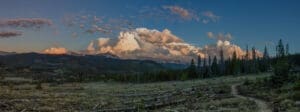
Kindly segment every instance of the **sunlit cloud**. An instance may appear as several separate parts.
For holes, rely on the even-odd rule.
[[[200,53],[200,49],[185,42],[178,37],[172,34],[170,30],[166,29],[162,31],[146,29],[147,28],[138,28],[131,31],[120,32],[118,39],[103,38],[99,38],[99,39],[91,42],[88,47],[89,54],[103,54],[108,53],[116,55],[121,58],[128,59],[149,59],[159,61],[181,62],[185,62],[195,56],[204,54],[197,54]]]
[[[183,18],[186,19],[190,19],[192,16],[188,10],[178,6],[163,6],[164,9],[168,9],[174,14],[178,15]]]
[[[58,55],[63,54],[67,54],[68,52],[69,51],[65,48],[61,47],[52,47],[47,49],[46,49],[42,52],[45,54]]]
[[[200,19],[200,18],[194,11],[186,9],[180,6],[174,6],[171,5],[167,6],[163,6],[163,9],[166,9],[170,11],[172,13],[170,14],[176,15],[183,19],[184,20],[192,20],[199,21]]]
[[[233,44],[231,44],[229,40],[220,40],[216,42],[218,43],[206,45],[202,48],[188,43],[183,40],[175,35],[169,30],[167,29],[160,31],[153,29],[141,28],[137,28],[137,29],[129,31],[120,32],[120,33],[117,39],[111,38],[100,38],[96,40],[91,41],[87,49],[87,54],[108,54],[106,53],[112,54],[124,59],[147,59],[164,62],[189,63],[190,60],[199,56],[203,58],[207,58],[209,56],[219,56],[220,49],[224,49],[225,58],[229,58],[235,50],[237,53],[238,57],[242,57],[245,55],[245,51],[238,46]]]

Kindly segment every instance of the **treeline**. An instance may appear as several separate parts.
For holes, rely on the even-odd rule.
[[[213,58],[210,56],[206,56],[209,58],[202,58],[200,55],[197,60],[197,64],[196,65],[194,61],[192,58],[190,66],[188,69],[189,77],[194,78],[205,78],[222,76],[227,75],[228,75],[248,74],[253,73],[266,72],[271,70],[271,59],[269,55],[267,47],[265,47],[264,52],[262,57],[258,57],[257,50],[253,46],[250,52],[248,49],[248,45],[246,48],[246,54],[239,58],[235,50],[232,55],[227,59],[225,61],[224,57],[224,53],[222,48],[219,53],[219,58],[218,60],[217,56],[213,56]]]
[[[216,55],[212,59],[210,55],[208,58],[203,58],[199,56],[197,60],[197,65],[192,58],[190,66],[187,70],[188,70],[189,78],[205,78],[222,76],[227,75],[236,75],[256,73],[263,72],[269,72],[273,71],[276,75],[278,71],[282,71],[278,69],[283,69],[283,67],[281,66],[288,66],[286,67],[285,68],[286,72],[284,73],[288,74],[288,73],[293,66],[299,66],[299,57],[296,53],[296,55],[290,55],[289,50],[289,44],[284,45],[282,40],[280,39],[276,47],[276,56],[272,58],[269,55],[267,47],[265,45],[264,51],[262,57],[259,57],[257,53],[258,53],[254,46],[251,50],[250,52],[247,45],[246,50],[246,52],[244,56],[240,57],[238,57],[236,51],[234,51],[232,55],[226,61],[224,58],[224,53],[222,48],[219,53],[219,58],[218,60]],[[278,63],[284,63],[282,62],[283,60],[286,65],[284,65],[280,64],[279,66]],[[289,57],[293,57],[294,58],[289,58]]]
[[[284,69],[288,71],[283,73],[288,74],[293,65],[299,66],[299,55],[289,55],[289,45],[287,44],[284,45],[281,39],[280,39],[276,48],[276,56],[272,58],[270,56],[267,48],[265,45],[264,51],[262,56],[258,56],[257,51],[253,46],[250,52],[247,45],[245,56],[238,57],[236,52],[234,51],[230,58],[226,59],[224,58],[224,54],[223,49],[219,50],[219,58],[216,56],[205,58],[199,56],[196,63],[194,59],[192,59],[189,67],[183,70],[163,70],[156,72],[146,72],[143,74],[125,74],[105,75],[104,79],[109,80],[125,82],[148,82],[163,81],[182,80],[199,79],[215,77],[230,75],[234,75],[253,74],[263,72],[275,72],[276,75],[280,70],[281,73],[282,66],[288,66]],[[278,65],[283,58],[287,65]],[[280,79],[282,76],[286,77],[286,75],[280,75]],[[288,58],[293,57],[295,58]],[[280,73],[278,74],[284,74]]]

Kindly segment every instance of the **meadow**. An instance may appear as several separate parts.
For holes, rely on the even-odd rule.
[[[236,97],[231,92],[231,85],[236,84],[241,84],[246,81],[256,80],[258,78],[263,78],[271,75],[266,73],[264,74],[236,76],[225,76],[214,78],[183,81],[156,82],[154,83],[143,83],[139,84],[133,83],[105,82],[70,83],[59,84],[49,83],[42,83],[41,85],[33,80],[27,79],[8,77],[1,81],[0,92],[0,111],[20,111],[24,112],[29,111],[44,111],[48,112],[55,111],[92,111],[103,112],[126,111],[151,111],[158,112],[163,111],[168,112],[201,111],[205,112],[209,111],[214,112],[252,112],[257,110],[258,108],[257,104],[253,101]]]

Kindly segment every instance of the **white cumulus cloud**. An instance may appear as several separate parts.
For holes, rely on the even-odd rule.
[[[203,55],[198,47],[193,46],[185,42],[178,37],[172,34],[170,30],[166,29],[162,31],[146,29],[147,28],[138,28],[132,31],[120,32],[118,39],[100,38],[96,40],[91,42],[87,49],[89,52],[89,54],[93,54],[110,53],[118,56],[125,59],[149,59],[158,61],[179,62],[186,62],[198,55]]]
[[[184,41],[175,35],[169,30],[167,29],[160,31],[153,29],[141,28],[137,28],[137,29],[129,31],[120,32],[120,33],[117,39],[107,38],[99,38],[91,42],[87,48],[88,54],[104,54],[109,53],[117,56],[124,59],[145,59],[154,60],[160,62],[168,62],[185,63],[189,63],[191,59],[195,59],[198,56],[202,56],[200,57],[205,58],[208,56],[219,56],[220,50],[223,49],[225,58],[229,58],[235,50],[240,58],[245,55],[245,51],[240,48],[239,46],[232,44],[227,40],[219,40],[214,44],[207,45],[202,48],[192,45]]]

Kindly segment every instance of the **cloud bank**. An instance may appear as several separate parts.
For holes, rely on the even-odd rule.
[[[22,34],[22,32],[18,31],[1,31],[0,34],[0,38],[8,38],[12,37],[21,36]]]
[[[105,54],[107,53],[112,54],[124,59],[148,59],[157,61],[162,62],[189,63],[191,59],[195,59],[198,56],[205,58],[209,56],[218,56],[221,49],[224,51],[225,58],[229,58],[235,50],[237,53],[238,57],[242,57],[246,53],[239,46],[232,44],[228,41],[224,41],[220,40],[215,44],[207,45],[202,48],[192,45],[184,41],[175,35],[169,30],[167,29],[160,31],[153,29],[141,28],[137,28],[137,29],[129,31],[120,32],[120,33],[117,39],[107,38],[99,38],[96,40],[91,41],[87,49],[87,54]]]
[[[17,18],[15,19],[0,19],[0,27],[5,27],[22,28],[36,28],[38,29],[45,26],[49,26],[52,25],[52,21],[48,19],[40,18]]]

